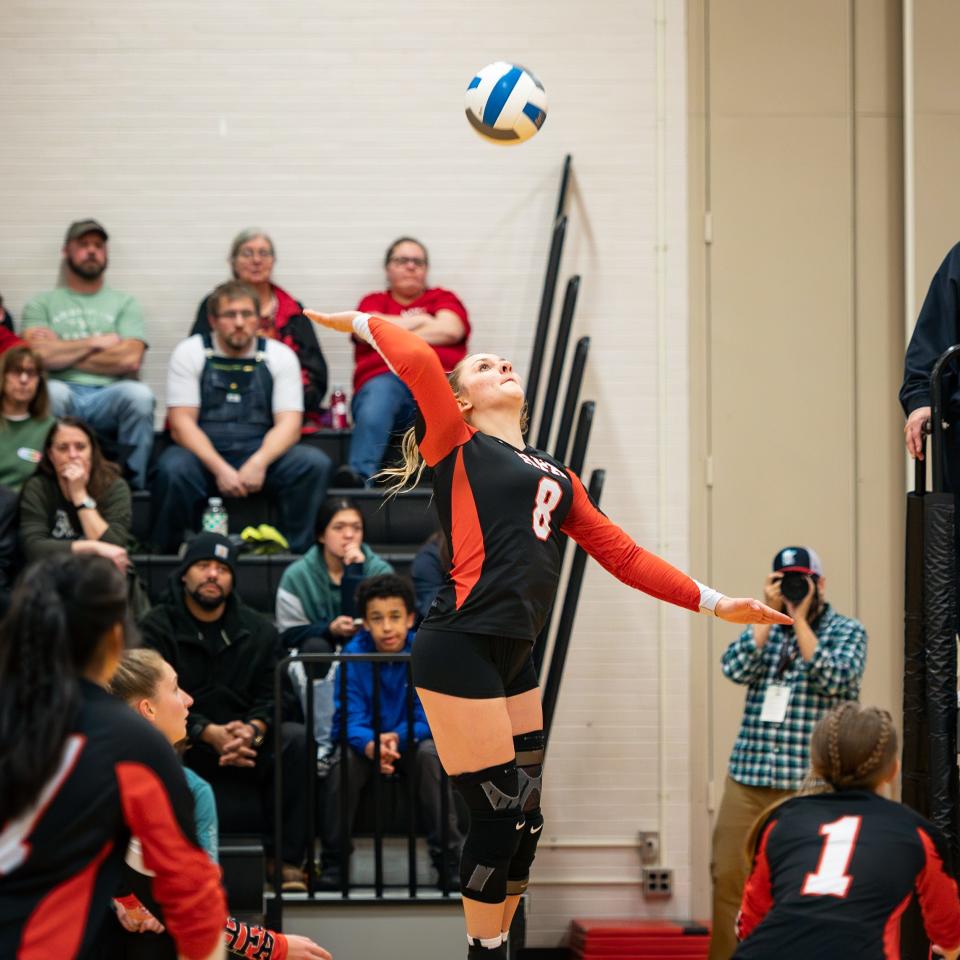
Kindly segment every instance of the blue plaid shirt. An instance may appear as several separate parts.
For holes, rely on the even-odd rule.
[[[809,741],[814,725],[824,713],[841,702],[858,699],[866,655],[866,631],[859,621],[842,616],[827,605],[814,627],[819,643],[811,661],[802,660],[792,627],[773,626],[766,644],[759,651],[753,640],[753,626],[749,627],[727,649],[721,659],[723,673],[734,682],[748,685],[742,724],[730,758],[729,775],[743,785],[791,790],[796,789],[807,772],[809,760]],[[762,722],[760,718],[767,687],[774,682],[790,686],[791,695],[783,723]]]

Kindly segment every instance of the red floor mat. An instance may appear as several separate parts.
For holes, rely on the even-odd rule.
[[[707,957],[709,942],[709,924],[693,922],[682,922],[604,919],[600,920],[573,920],[571,926],[570,945],[572,957],[576,960],[702,960]]]

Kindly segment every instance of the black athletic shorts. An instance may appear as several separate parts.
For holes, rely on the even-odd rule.
[[[537,673],[532,660],[532,644],[524,640],[442,630],[421,626],[416,635],[411,653],[414,686],[449,695],[474,699],[510,697],[538,687]]]

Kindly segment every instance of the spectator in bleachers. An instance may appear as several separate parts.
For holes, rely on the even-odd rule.
[[[56,553],[70,552],[103,557],[113,562],[121,572],[126,572],[129,565],[128,548],[132,513],[131,494],[116,465],[104,459],[97,439],[90,427],[78,418],[66,417],[58,420],[48,433],[36,473],[24,483],[20,500],[20,537],[26,560],[31,562]]]
[[[402,237],[389,246],[385,259],[387,290],[369,294],[359,302],[359,310],[385,319],[415,333],[433,347],[448,373],[466,355],[470,326],[466,308],[455,294],[443,288],[427,286],[428,253],[422,243],[412,238]],[[355,363],[352,409],[354,423],[348,463],[337,471],[334,486],[357,487],[368,485],[371,477],[380,469],[392,433],[405,431],[413,422],[416,408],[412,395],[399,378],[390,371],[382,357],[368,344],[354,337]]]
[[[3,297],[0,295],[0,324],[8,333],[13,334],[15,333],[14,322],[14,318],[4,304]]]
[[[243,498],[263,489],[277,498],[281,530],[296,553],[306,551],[312,542],[316,514],[325,494],[332,463],[318,448],[299,444],[303,409],[303,394],[297,355],[280,341],[257,336],[261,308],[256,292],[244,283],[232,280],[215,289],[208,300],[211,333],[194,335],[177,345],[171,357],[167,383],[168,420],[173,443],[158,460],[153,488],[153,543],[166,552],[179,546],[184,528],[194,526],[209,495]]]
[[[347,748],[344,755],[339,748],[327,778],[320,887],[339,888],[341,856],[348,852],[341,847],[341,810],[343,781],[339,763],[347,762],[347,808],[351,815],[345,831],[349,837],[361,792],[375,773],[375,728],[379,726],[380,776],[399,774],[416,777],[419,818],[425,826],[430,854],[439,876],[443,860],[442,781],[439,757],[420,700],[413,690],[413,730],[408,727],[408,662],[415,636],[413,629],[415,614],[413,591],[405,580],[394,575],[383,575],[364,580],[357,593],[358,608],[364,626],[343,649],[344,654],[376,653],[402,655],[402,661],[380,665],[379,724],[375,723],[373,708],[374,665],[362,661],[338,666],[347,674],[346,729]],[[448,889],[458,890],[461,837],[456,820],[456,808],[449,782],[446,780],[448,820],[446,869]],[[335,710],[332,733],[334,744],[339,742],[343,712],[338,678],[334,683]]]
[[[233,277],[254,289],[258,296],[260,304],[258,334],[284,343],[296,353],[301,369],[304,412],[303,433],[315,432],[319,428],[322,405],[327,389],[327,366],[313,325],[302,313],[302,304],[272,281],[272,272],[277,260],[273,240],[263,230],[251,228],[240,232],[233,241],[228,259]],[[201,301],[191,335],[210,333],[208,296]]]
[[[267,735],[273,720],[273,681],[277,655],[277,633],[270,620],[242,603],[235,594],[236,550],[228,538],[206,532],[190,542],[164,602],[156,605],[139,623],[145,645],[157,650],[176,672],[181,685],[194,699],[186,729],[193,745],[185,756],[185,763],[213,787],[222,832],[263,834],[265,849],[273,848],[273,737]],[[300,724],[284,723],[281,733],[284,792],[282,812],[284,831],[282,856],[285,889],[305,889],[301,867],[305,848],[304,729]]]
[[[34,350],[24,345],[15,347],[0,355],[0,464],[0,484],[15,491],[19,491],[27,479],[33,475],[41,458],[44,444],[54,421],[49,412],[49,400],[42,359]]]
[[[363,542],[363,518],[355,503],[347,498],[337,497],[326,502],[318,513],[315,530],[316,542],[302,557],[286,568],[280,580],[276,601],[276,620],[283,647],[307,653],[330,653],[351,638],[357,630],[354,620],[357,615],[355,600],[357,588],[364,578],[393,572],[393,568]]]
[[[448,577],[451,565],[450,550],[443,532],[439,529],[423,543],[415,556],[410,571],[416,598],[416,610],[419,621],[425,618],[439,590]]]
[[[55,416],[72,415],[83,419],[98,433],[116,441],[120,460],[125,464],[135,489],[145,488],[147,467],[153,442],[155,397],[149,387],[136,379],[147,347],[144,321],[140,304],[131,296],[106,286],[103,276],[108,266],[107,233],[94,219],[72,223],[65,236],[60,286],[36,296],[23,307],[22,327],[26,341],[40,354],[50,375],[49,390]]]

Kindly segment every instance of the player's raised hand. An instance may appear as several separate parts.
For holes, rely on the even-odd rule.
[[[358,315],[358,311],[348,311],[330,314],[321,313],[308,309],[303,312],[311,321],[319,325],[335,330],[346,333],[353,333],[353,320]]]
[[[735,598],[723,597],[717,604],[715,613],[717,617],[728,622],[743,624],[775,624],[790,625],[794,622],[790,617],[776,610],[757,600],[750,598]]]
[[[287,935],[287,960],[332,960],[332,955],[313,941],[306,937],[291,935]]]
[[[960,955],[960,946],[951,950],[937,945],[932,945],[933,955],[946,958],[946,960],[956,960]]]

